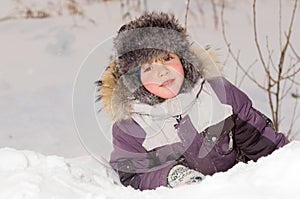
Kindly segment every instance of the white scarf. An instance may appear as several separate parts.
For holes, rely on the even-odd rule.
[[[177,123],[176,116],[181,115],[181,117],[188,115],[195,129],[200,133],[208,127],[218,123],[232,115],[232,107],[221,103],[213,90],[209,84],[200,79],[193,89],[188,93],[182,93],[173,98],[165,100],[163,103],[152,106],[137,101],[133,104],[132,115],[133,119],[146,131],[146,137],[143,143],[143,146],[147,151],[164,145],[176,143],[181,141],[177,133],[177,129],[173,126]]]

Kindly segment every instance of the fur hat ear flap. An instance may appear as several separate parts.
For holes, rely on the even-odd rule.
[[[143,86],[141,81],[140,78],[139,74],[139,70],[136,71],[124,73],[120,78],[123,84],[130,92],[131,93],[133,93],[141,87]]]

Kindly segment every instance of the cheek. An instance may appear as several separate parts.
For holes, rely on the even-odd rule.
[[[177,64],[173,64],[172,67],[175,72],[180,76],[184,77],[184,73],[183,66],[182,67],[181,63],[175,63]]]
[[[154,82],[154,80],[152,76],[150,75],[141,74],[141,81],[144,86],[151,84],[155,83]]]
[[[156,96],[159,92],[159,90],[157,89],[159,89],[157,85],[152,83],[153,84],[148,83],[150,84],[144,84],[144,86],[149,92],[155,94]]]
[[[157,76],[156,74],[155,76],[155,71],[151,71],[153,72],[141,73],[141,81],[144,87],[145,85],[146,89],[148,87],[155,87],[155,85],[158,86],[160,85],[160,81],[161,81]]]
[[[141,74],[141,81],[143,85],[146,89],[147,90],[152,93],[155,94],[157,94],[158,86],[158,85],[159,84],[155,83],[155,79],[153,78],[151,74]]]

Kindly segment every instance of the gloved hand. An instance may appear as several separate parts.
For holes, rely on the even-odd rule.
[[[182,165],[176,165],[169,171],[168,178],[168,185],[173,188],[181,185],[188,184],[196,183],[200,183],[205,177],[202,173],[199,172]]]

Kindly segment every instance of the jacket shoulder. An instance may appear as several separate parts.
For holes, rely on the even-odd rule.
[[[113,144],[118,146],[123,145],[130,145],[136,148],[144,148],[142,147],[142,143],[144,142],[146,135],[145,131],[132,119],[125,119],[127,120],[122,120],[114,123],[112,129],[113,140]]]

